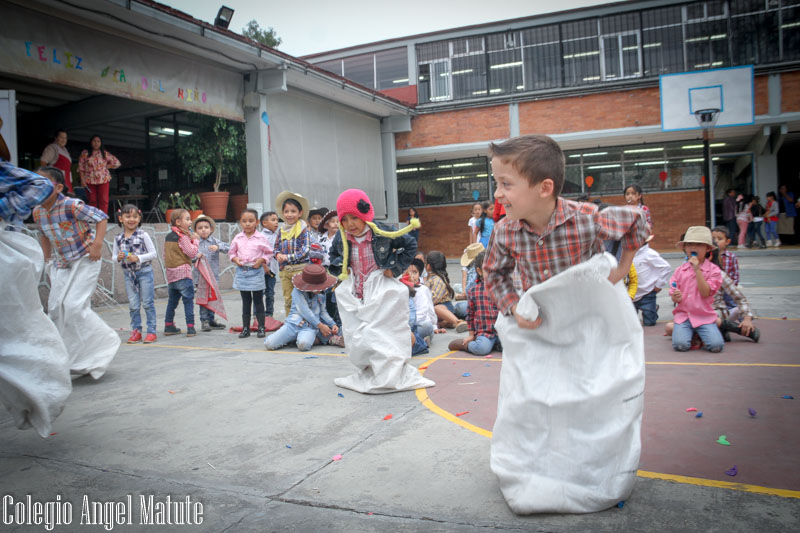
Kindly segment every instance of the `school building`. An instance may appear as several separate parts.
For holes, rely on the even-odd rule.
[[[302,59],[330,72],[407,103],[417,112],[410,120],[410,131],[396,132],[394,142],[399,220],[405,221],[408,207],[418,207],[422,221],[420,243],[422,250],[442,249],[449,257],[460,255],[467,241],[467,222],[472,201],[490,199],[493,189],[487,150],[489,142],[525,134],[547,134],[559,142],[566,154],[566,180],[563,195],[571,199],[587,194],[611,204],[623,204],[622,191],[630,183],[640,184],[653,217],[656,249],[672,248],[685,227],[705,223],[703,136],[692,114],[711,94],[720,110],[710,143],[712,166],[710,183],[716,221],[721,221],[721,201],[727,188],[762,196],[784,184],[798,191],[800,135],[800,0],[711,0],[707,1],[645,0],[629,1],[410,36],[311,55]],[[686,81],[676,97],[663,98],[663,85]],[[688,125],[674,127],[681,113],[690,119]],[[684,75],[705,72],[702,83]],[[749,82],[741,83],[735,76],[744,73]],[[738,100],[729,95],[741,90]]]

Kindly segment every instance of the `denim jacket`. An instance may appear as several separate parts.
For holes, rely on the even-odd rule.
[[[330,327],[336,325],[335,321],[331,318],[326,309],[326,298],[324,293],[315,294],[309,298],[309,293],[293,288],[292,293],[292,302],[290,312],[285,322],[301,327],[306,327],[315,328],[321,322]]]
[[[374,234],[372,240],[372,246],[375,260],[380,270],[390,269],[394,277],[400,276],[408,267],[416,254],[417,244],[416,240],[408,234],[393,239]],[[343,247],[341,237],[341,233],[337,233],[330,250],[330,270],[332,274],[337,275],[341,272],[343,257]],[[394,231],[388,226],[381,223],[375,223],[381,230]]]

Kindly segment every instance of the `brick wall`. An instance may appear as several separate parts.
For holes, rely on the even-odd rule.
[[[407,133],[400,133],[395,136],[396,149],[414,148],[481,141],[489,141],[497,139],[506,139],[509,135],[509,113],[507,105],[501,105],[435,113],[416,116],[411,119],[412,131]]]
[[[680,236],[689,226],[704,225],[705,215],[703,199],[703,191],[680,191],[678,192],[651,193],[645,194],[645,203],[650,210],[653,222],[655,238],[651,245],[655,249],[660,251],[673,250]],[[466,225],[470,217],[471,204],[419,207],[420,218],[422,222],[419,246],[422,251],[439,250],[452,259],[460,257],[469,242],[469,231]],[[609,205],[625,205],[623,195],[601,197]],[[407,217],[407,209],[399,211],[400,220],[405,221]]]
[[[381,90],[379,92],[413,106],[417,104],[417,85],[408,85],[410,86]]]
[[[769,110],[768,80],[767,76],[754,77],[754,98],[755,110],[754,108],[755,115],[763,115],[768,114]]]
[[[782,103],[781,110],[783,113],[794,112],[800,112],[800,71],[795,72],[781,73],[781,93]]]

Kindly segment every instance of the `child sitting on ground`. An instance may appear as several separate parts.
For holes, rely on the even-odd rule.
[[[237,266],[234,277],[233,288],[240,291],[242,302],[242,314],[243,326],[238,338],[245,338],[250,336],[251,306],[255,306],[258,326],[257,338],[265,338],[265,321],[263,293],[265,289],[265,280],[262,267],[272,258],[273,251],[266,236],[257,230],[258,222],[258,212],[252,209],[245,209],[240,216],[240,226],[243,230],[233,238],[229,252],[230,261]]]
[[[412,356],[423,354],[428,352],[429,345],[427,340],[420,333],[417,324],[417,311],[415,303],[416,290],[413,283],[410,278],[407,272],[398,279],[407,286],[409,294],[409,326],[411,333],[411,343],[412,347],[411,352]]]
[[[271,334],[265,339],[264,344],[268,350],[275,350],[294,341],[300,351],[309,351],[317,339],[322,344],[329,344],[343,347],[344,343],[337,326],[325,309],[325,302],[324,291],[336,284],[336,278],[327,273],[323,266],[316,264],[307,264],[301,273],[292,277],[293,289],[291,310],[284,323],[277,331]]]
[[[460,261],[462,268],[462,279],[461,290],[464,292],[456,292],[454,307],[456,318],[466,318],[468,304],[467,299],[467,294],[469,290],[474,284],[477,276],[475,258],[479,253],[485,250],[484,245],[479,242],[470,244],[464,251]]]
[[[721,352],[725,343],[716,323],[717,316],[713,306],[714,295],[722,285],[721,269],[706,259],[715,248],[710,229],[700,226],[693,226],[688,229],[683,240],[677,243],[677,247],[682,249],[690,259],[676,269],[670,281],[670,294],[673,302],[677,304],[673,311],[675,325],[672,334],[673,348],[677,351],[688,351],[691,346],[692,335],[696,332],[707,350],[713,353]]]
[[[447,273],[446,259],[443,253],[439,251],[432,251],[428,253],[426,269],[428,273],[428,279],[424,284],[430,289],[433,298],[434,308],[438,318],[438,326],[450,329],[455,328],[458,333],[462,333],[467,330],[467,326],[466,322],[457,318],[455,314],[455,308],[452,302],[455,292],[449,282],[449,277]]]
[[[204,215],[201,215],[195,219],[193,226],[194,231],[198,238],[199,251],[201,255],[205,256],[211,269],[219,286],[219,258],[220,252],[224,253],[228,253],[230,246],[214,237],[215,223],[213,219]],[[221,330],[227,327],[223,324],[216,322],[214,312],[206,307],[200,305],[201,330],[207,332],[213,329]],[[193,272],[193,282],[196,290],[200,277],[200,272],[196,268]]]
[[[140,229],[142,217],[141,211],[133,204],[126,204],[118,212],[119,224],[123,227],[123,231],[115,237],[112,254],[123,270],[131,320],[132,332],[126,343],[131,344],[142,341],[142,329],[140,307],[144,306],[147,325],[147,332],[143,343],[151,343],[156,341],[157,320],[154,299],[154,276],[151,261],[157,258],[157,251],[149,235]]]
[[[467,294],[468,302],[467,321],[469,329],[469,334],[466,338],[453,340],[449,345],[449,350],[465,350],[474,355],[481,356],[487,355],[493,350],[498,338],[494,327],[498,314],[498,309],[487,293],[483,281],[483,270],[481,266],[484,260],[485,252],[480,252],[473,261],[476,265],[477,276],[474,285],[469,289]]]
[[[170,220],[171,232],[166,235],[164,247],[164,261],[168,286],[168,302],[165,314],[165,323],[164,334],[168,336],[180,334],[181,330],[175,326],[174,321],[175,311],[179,302],[183,300],[187,328],[186,337],[195,336],[196,332],[194,325],[194,288],[192,278],[192,260],[197,258],[200,254],[197,241],[190,232],[191,224],[191,215],[186,209],[176,209],[171,212]]]
[[[737,287],[740,283],[740,275],[738,259],[735,253],[729,250],[729,246],[731,242],[730,235],[727,227],[723,226],[717,226],[712,231],[712,237],[718,249],[716,253],[718,257],[718,261],[714,261],[731,279]],[[724,300],[728,305],[728,307],[734,307],[735,303],[729,293],[725,292],[723,296]]]
[[[431,293],[428,287],[420,283],[420,278],[421,274],[424,270],[424,264],[422,260],[414,258],[406,271],[415,289],[415,294],[414,299],[417,316],[416,324],[417,330],[423,338],[429,338],[434,332],[439,333],[446,333],[445,329],[435,328],[438,323],[438,318],[435,311]],[[430,347],[431,343],[429,339],[427,342]]]
[[[668,262],[656,251],[648,246],[653,236],[649,236],[646,244],[637,250],[633,260],[633,265],[636,269],[637,279],[637,289],[632,301],[637,311],[642,311],[642,322],[644,326],[655,326],[658,319],[658,306],[656,302],[657,295],[663,287],[667,286],[671,273],[671,268]]]

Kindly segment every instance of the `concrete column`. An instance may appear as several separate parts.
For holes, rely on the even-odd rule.
[[[761,200],[761,204],[765,205],[765,196],[767,192],[773,191],[777,193],[778,177],[778,160],[777,155],[768,152],[754,157],[754,194],[759,196]]]
[[[267,98],[264,94],[249,93],[245,101],[245,127],[247,156],[246,160],[247,166],[248,202],[261,213],[270,208],[272,204],[271,197],[269,166],[269,146],[268,125],[262,117],[262,113],[267,113]]]
[[[509,106],[509,137],[511,138],[520,136],[519,111],[519,103],[510,103]]]
[[[396,157],[394,133],[381,133],[381,144],[383,167],[383,171],[386,196],[387,222],[391,224],[398,224],[399,212],[399,202],[396,171]]]
[[[771,74],[768,78],[768,115],[781,115],[781,101],[782,97],[781,90],[781,74]]]

